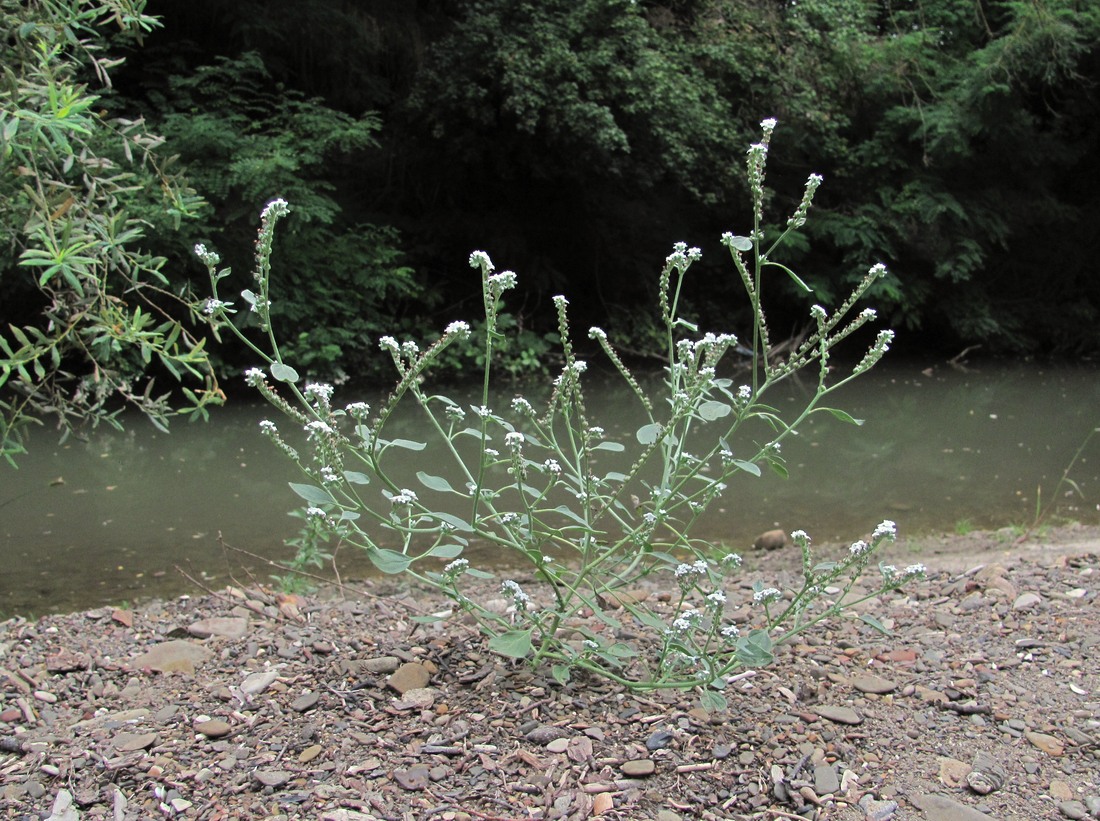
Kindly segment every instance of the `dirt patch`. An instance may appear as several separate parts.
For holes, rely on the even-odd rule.
[[[561,688],[544,675],[495,657],[469,628],[421,625],[410,617],[445,606],[434,594],[383,581],[365,582],[345,595],[297,598],[239,589],[143,605],[132,611],[101,610],[0,623],[0,811],[12,819],[285,818],[342,821],[394,819],[832,819],[1100,818],[1100,611],[1100,528],[1072,527],[1018,544],[1005,532],[930,538],[893,546],[887,559],[901,566],[921,561],[930,576],[865,608],[893,631],[888,637],[853,619],[828,621],[781,651],[775,666],[740,676],[727,688],[728,712],[704,714],[692,694],[632,695],[602,680],[578,679]],[[781,586],[797,562],[788,552],[750,556],[742,584],[727,591],[731,600],[748,600],[756,577]]]

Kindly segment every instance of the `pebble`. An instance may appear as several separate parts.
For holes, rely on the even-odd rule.
[[[157,672],[182,672],[193,673],[196,665],[209,660],[214,656],[209,649],[188,640],[170,640],[154,646],[149,650],[129,660],[129,664],[132,669],[139,670],[147,668]]]
[[[820,705],[814,708],[814,712],[819,716],[835,723],[850,725],[857,725],[862,723],[863,719],[854,709],[844,706],[824,705]]]
[[[260,785],[277,789],[289,782],[292,777],[292,773],[284,770],[257,770],[252,773],[252,779]]]
[[[1074,793],[1072,787],[1066,782],[1062,780],[1056,779],[1050,782],[1048,789],[1050,796],[1056,800],[1063,801],[1067,801],[1074,798]]]
[[[137,734],[133,733],[119,733],[113,740],[113,747],[120,752],[130,752],[145,749],[150,747],[157,741],[157,733],[151,733]]]
[[[937,821],[991,821],[990,817],[978,810],[960,803],[946,796],[938,794],[916,794],[911,797],[911,802],[919,809],[923,810],[927,818]]]
[[[195,731],[210,738],[220,738],[228,735],[231,731],[231,725],[220,719],[211,719],[197,723],[194,727]]]
[[[671,730],[663,729],[654,732],[650,735],[645,744],[647,750],[654,751],[668,747],[674,738],[674,734]]]
[[[869,675],[867,676],[855,676],[849,680],[849,684],[854,688],[864,693],[875,694],[886,694],[892,692],[898,688],[895,682],[876,676]]]
[[[430,773],[427,767],[421,765],[417,765],[406,769],[399,769],[394,771],[393,777],[403,789],[411,791],[417,791],[425,789],[428,785],[430,781]]]
[[[247,618],[235,617],[215,617],[197,621],[188,626],[187,632],[198,638],[204,639],[216,636],[232,639],[236,639],[244,637],[248,630],[249,622]]]
[[[648,759],[636,759],[623,762],[620,769],[623,774],[630,777],[643,777],[651,775],[655,772],[656,766],[654,760]]]
[[[1075,800],[1064,800],[1059,803],[1058,807],[1063,816],[1072,819],[1083,819],[1088,818],[1089,814],[1087,807],[1081,801]]]
[[[1031,609],[1043,601],[1042,597],[1035,593],[1031,592],[1027,592],[1017,596],[1011,608],[1016,611]]]
[[[1024,733],[1025,738],[1033,745],[1049,755],[1057,757],[1063,755],[1064,751],[1064,743],[1059,739],[1048,734],[1028,731]]]
[[[401,694],[413,689],[423,689],[430,683],[430,673],[426,667],[418,662],[408,662],[401,665],[390,675],[387,681],[387,685]]]
[[[299,713],[303,713],[314,708],[320,700],[320,693],[312,691],[303,694],[294,700],[290,705],[291,709]]]
[[[241,691],[247,695],[256,695],[265,691],[278,677],[277,671],[266,671],[249,674],[244,680],[240,686]]]
[[[876,800],[870,794],[866,794],[859,800],[859,807],[863,810],[865,821],[890,821],[894,816],[898,808],[897,802],[892,800]]]
[[[813,777],[815,793],[820,796],[840,792],[840,782],[838,774],[834,766],[821,764],[814,767],[814,773]]]

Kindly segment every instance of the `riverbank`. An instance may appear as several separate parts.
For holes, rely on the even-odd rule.
[[[926,563],[929,577],[868,608],[893,631],[886,637],[856,620],[831,621],[780,652],[775,666],[746,674],[727,689],[729,711],[707,715],[689,694],[632,695],[601,681],[581,678],[564,687],[487,652],[477,636],[460,626],[444,630],[411,622],[411,615],[443,606],[434,596],[387,579],[302,598],[233,587],[121,610],[109,608],[0,624],[0,808],[8,818],[97,819],[322,819],[328,821],[494,819],[865,819],[1100,818],[1100,527],[1059,528],[1020,544],[1005,532],[939,537],[890,547],[895,564]],[[753,578],[789,583],[797,558],[778,551],[748,556],[744,587],[730,594],[750,598]]]

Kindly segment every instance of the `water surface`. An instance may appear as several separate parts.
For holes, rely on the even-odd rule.
[[[854,540],[885,518],[895,519],[902,534],[1031,523],[1038,504],[1057,503],[1061,514],[1090,523],[1100,518],[1100,434],[1091,441],[1071,474],[1084,499],[1065,484],[1054,499],[1055,486],[1090,430],[1100,424],[1100,378],[1089,368],[985,365],[971,372],[885,364],[840,392],[832,403],[867,421],[859,429],[819,413],[783,450],[792,477],[740,475],[697,534],[742,547],[767,528],[806,529],[817,542]],[[299,504],[286,482],[300,480],[293,467],[257,430],[257,421],[273,414],[266,406],[241,404],[217,410],[211,424],[178,424],[168,436],[135,419],[126,432],[100,431],[88,441],[56,445],[45,432],[37,432],[18,471],[0,471],[0,612],[37,614],[195,591],[177,567],[215,588],[254,575],[265,582],[271,570],[218,543],[219,531],[225,543],[261,556],[285,561],[294,552],[283,544],[298,528],[286,512]],[[613,381],[596,377],[588,394],[589,413],[612,434],[631,431],[642,421],[632,398]],[[401,437],[428,439],[417,411],[411,406],[400,418]],[[804,400],[807,388],[794,382],[770,398],[780,409]],[[344,562],[347,573],[365,573],[363,561]]]

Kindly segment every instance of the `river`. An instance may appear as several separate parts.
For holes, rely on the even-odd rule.
[[[1092,428],[1100,425],[1100,374],[1093,368],[984,363],[969,371],[885,362],[838,393],[832,404],[867,422],[858,428],[820,414],[783,448],[791,477],[740,475],[697,535],[744,547],[760,532],[774,527],[806,529],[817,543],[854,540],[885,518],[896,520],[902,535],[1031,524],[1040,508],[1056,504],[1055,514],[1090,523],[1100,518],[1100,434],[1091,440],[1060,489],[1059,480]],[[216,411],[210,424],[175,424],[170,435],[157,432],[141,419],[131,420],[125,433],[100,429],[88,440],[57,445],[48,431],[37,430],[18,470],[0,467],[0,614],[38,614],[129,602],[196,590],[183,571],[213,588],[254,575],[265,582],[270,571],[232,548],[283,561],[294,554],[283,542],[297,531],[297,522],[286,513],[300,502],[286,483],[301,480],[293,466],[257,430],[257,421],[273,413],[264,406],[239,403]],[[613,433],[632,426],[629,395],[610,380],[595,379],[588,393],[589,411]],[[804,398],[805,388],[793,382],[771,400],[781,408]],[[410,405],[402,435],[417,439],[418,415]],[[345,555],[347,573],[365,573],[363,563]]]

